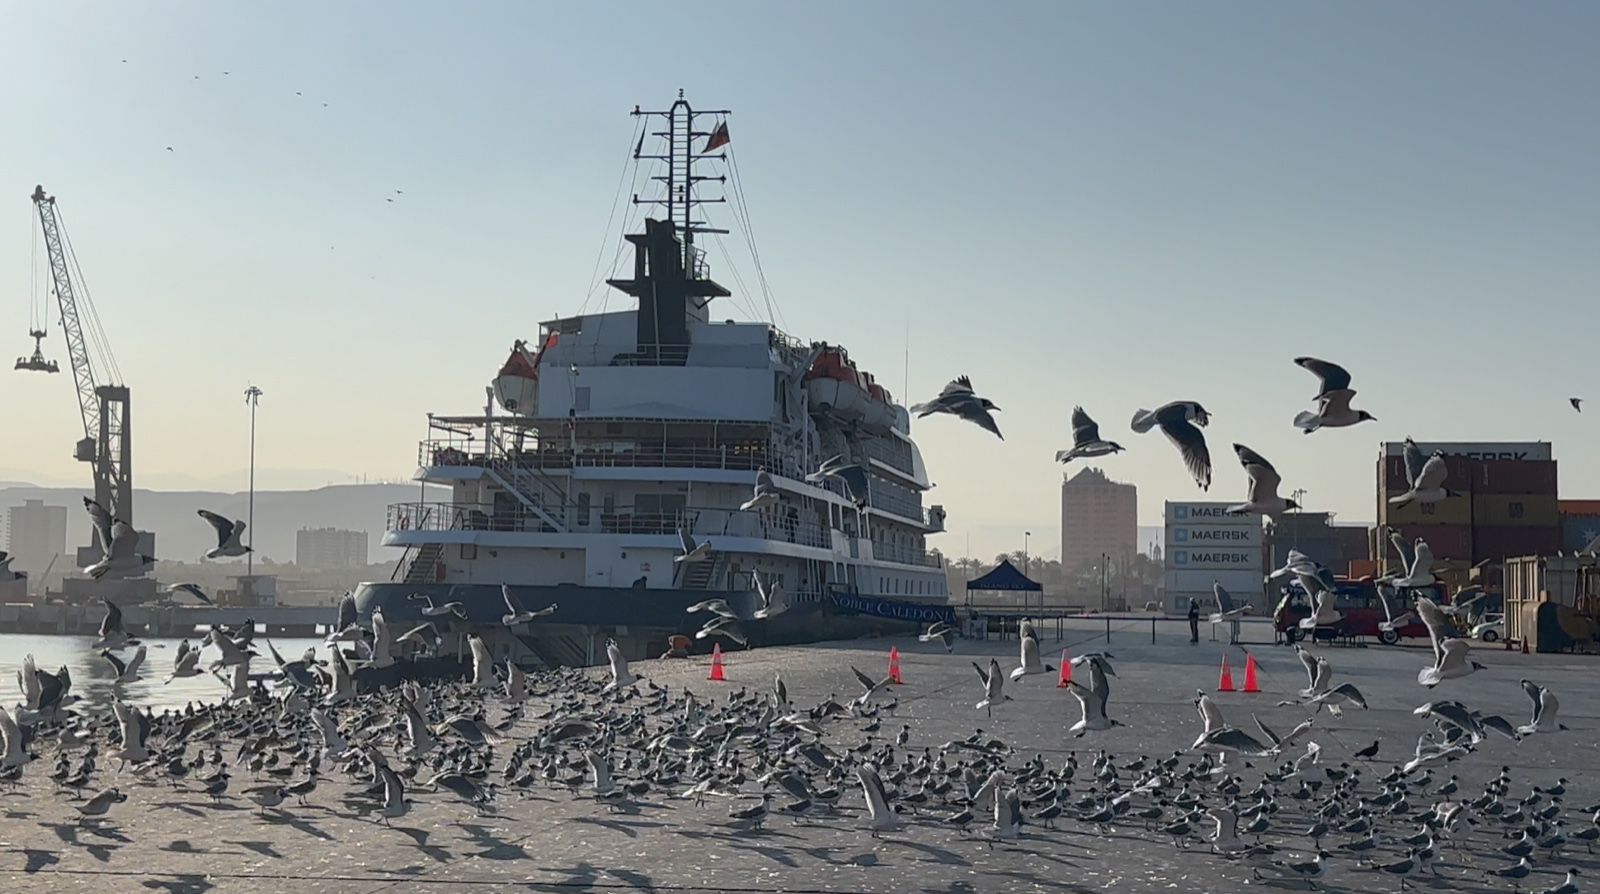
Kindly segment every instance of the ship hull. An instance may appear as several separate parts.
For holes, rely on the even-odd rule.
[[[689,614],[687,607],[709,599],[724,599],[736,612],[748,617],[756,606],[754,593],[696,590],[545,586],[511,587],[512,593],[521,610],[536,611],[554,604],[555,612],[509,631],[501,621],[507,610],[499,585],[405,584],[407,583],[362,583],[355,592],[358,612],[366,621],[374,609],[381,609],[386,624],[401,630],[432,619],[448,640],[452,632],[484,635],[496,657],[549,665],[593,665],[605,663],[605,641],[614,638],[630,660],[659,657],[667,650],[669,637],[690,636],[714,616],[708,612]],[[903,602],[839,593],[821,601],[799,602],[773,618],[740,622],[752,648],[917,632],[936,620],[954,621],[954,608],[946,603]],[[447,632],[439,618],[424,617],[425,595],[436,605],[459,601],[467,619],[453,620]],[[730,652],[743,648],[725,639],[693,639],[695,652],[710,652],[714,641]]]

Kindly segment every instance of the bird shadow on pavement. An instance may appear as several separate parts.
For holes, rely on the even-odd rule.
[[[577,817],[574,822],[597,826],[621,833],[630,838],[638,838],[640,829],[664,828],[667,824],[660,822],[623,822],[619,820],[609,820],[590,817]]]
[[[234,812],[246,810],[243,806],[222,801],[211,802],[177,801],[158,801],[153,806],[157,809],[172,809],[191,816],[204,817],[210,812]]]
[[[563,894],[576,890],[587,890],[593,888],[599,879],[600,871],[586,860],[577,864],[572,869],[550,869],[551,873],[564,873],[567,877],[557,882],[531,883],[526,886],[531,890],[540,890]]]
[[[628,870],[616,869],[606,870],[606,874],[616,878],[632,888],[647,891],[656,891],[656,885],[648,875]]]
[[[969,867],[973,864],[968,859],[960,854],[950,850],[933,845],[901,839],[886,839],[886,845],[893,847],[898,847],[922,853],[932,858],[935,862],[946,865]]]
[[[414,847],[436,863],[448,863],[452,857],[448,848],[426,844],[429,835],[428,831],[418,828],[405,828],[397,826],[392,826],[393,831],[401,833],[413,840]]]
[[[166,880],[156,879],[146,879],[140,885],[146,889],[165,891],[171,894],[203,894],[216,886],[204,876],[195,874],[185,874],[174,876]]]
[[[271,842],[253,841],[238,841],[228,840],[224,843],[236,845],[256,854],[271,859],[281,859],[283,855],[277,851]]]
[[[25,855],[27,860],[23,870],[27,875],[39,872],[45,868],[60,863],[60,857],[56,852],[36,849],[22,849],[21,853]]]
[[[276,812],[263,817],[263,821],[269,824],[287,826],[319,840],[334,841],[333,837],[309,821],[280,812]]]
[[[471,845],[483,848],[483,850],[472,853],[468,856],[500,861],[509,861],[531,859],[531,856],[522,845],[510,842],[492,833],[487,827],[471,824],[459,823],[456,825],[468,834],[467,842]]]

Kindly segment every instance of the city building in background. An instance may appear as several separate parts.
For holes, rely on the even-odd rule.
[[[1556,554],[1563,542],[1563,524],[1557,494],[1557,465],[1549,442],[1418,443],[1425,456],[1437,450],[1444,453],[1448,471],[1444,487],[1458,495],[1435,504],[1395,506],[1388,501],[1407,489],[1402,442],[1385,442],[1378,461],[1377,524],[1370,533],[1370,553],[1380,571],[1398,568],[1396,553],[1389,545],[1388,528],[1396,529],[1406,541],[1426,540],[1436,560],[1435,571],[1450,580],[1477,562],[1498,562],[1509,557]]]
[[[1165,502],[1164,573],[1164,606],[1169,611],[1180,612],[1186,610],[1191,598],[1200,598],[1206,606],[1214,604],[1213,583],[1221,584],[1238,604],[1249,604],[1261,614],[1271,608],[1265,604],[1263,528],[1261,518],[1253,515],[1229,515],[1226,502],[1169,502]]]
[[[296,564],[302,568],[320,570],[363,568],[368,564],[369,537],[367,532],[332,528],[301,528],[296,535]]]
[[[6,549],[14,558],[10,566],[15,570],[28,572],[35,575],[42,574],[58,556],[65,554],[67,539],[67,508],[63,506],[46,505],[42,500],[28,499],[21,505],[13,507],[8,511]]]
[[[1086,468],[1070,478],[1064,478],[1061,490],[1061,566],[1069,572],[1100,563],[1103,555],[1111,557],[1114,567],[1129,564],[1137,551],[1137,490],[1135,485],[1110,481],[1099,468]]]

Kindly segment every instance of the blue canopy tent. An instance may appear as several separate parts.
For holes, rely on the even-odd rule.
[[[967,603],[970,608],[972,601],[972,591],[979,591],[1014,593],[1038,593],[1042,611],[1043,590],[1042,585],[1030,579],[1007,560],[1002,560],[1000,564],[982,576],[967,582],[966,587],[968,595]],[[1026,605],[1026,595],[1023,603]]]

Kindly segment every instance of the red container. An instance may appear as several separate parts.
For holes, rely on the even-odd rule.
[[[1409,544],[1419,537],[1426,541],[1435,558],[1441,560],[1451,559],[1472,560],[1473,530],[1469,525],[1440,525],[1402,524],[1394,526]],[[1385,541],[1381,543],[1385,550],[1385,564],[1394,560],[1393,548]]]
[[[1445,456],[1447,473],[1444,485],[1449,490],[1463,492],[1474,490],[1483,477],[1482,462],[1470,458],[1458,456]],[[1403,456],[1381,458],[1378,474],[1381,489],[1387,489],[1393,494],[1404,492],[1408,487]]]
[[[1509,557],[1528,556],[1552,556],[1561,548],[1561,530],[1558,526],[1544,527],[1516,526],[1479,526],[1473,530],[1473,548],[1475,561],[1492,560],[1498,561]]]
[[[1475,492],[1490,494],[1534,494],[1555,495],[1557,491],[1557,464],[1555,460],[1542,461],[1487,460],[1481,462],[1480,484],[1474,488]]]

